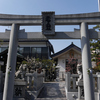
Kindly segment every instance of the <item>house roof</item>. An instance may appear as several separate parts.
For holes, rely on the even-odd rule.
[[[18,40],[19,44],[21,42],[29,42],[27,43],[31,42],[29,43],[36,42],[44,42],[48,45],[51,52],[54,53],[54,49],[53,46],[48,39],[20,39]],[[6,39],[1,42],[9,42],[9,38],[7,41]],[[6,29],[5,32],[10,32],[11,30]],[[25,32],[25,29],[21,29],[20,31]]]
[[[74,49],[80,52],[81,52],[81,48],[80,48],[77,46],[73,44],[73,41],[72,44],[67,47],[56,53],[51,56],[53,58],[55,58],[62,54],[71,49]]]

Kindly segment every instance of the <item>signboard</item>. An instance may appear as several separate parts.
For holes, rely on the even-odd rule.
[[[55,35],[55,12],[42,12],[42,33],[45,35]]]

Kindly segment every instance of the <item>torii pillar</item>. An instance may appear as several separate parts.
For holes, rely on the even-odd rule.
[[[81,41],[82,55],[82,63],[83,73],[84,87],[84,94],[85,100],[95,100],[94,95],[94,90],[93,79],[92,71],[91,67],[92,69],[91,60],[91,56],[90,49],[89,38],[88,27],[87,23],[83,22],[81,24]]]
[[[4,87],[3,100],[13,100],[13,93],[14,83],[15,73],[16,63],[17,51],[18,37],[18,30],[19,28],[17,24],[12,24],[11,32],[10,35],[9,48],[8,52],[7,65],[6,69],[5,82]]]

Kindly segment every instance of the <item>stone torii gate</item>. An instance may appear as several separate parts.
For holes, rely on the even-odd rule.
[[[87,25],[100,24],[100,14],[99,12],[91,13],[79,14],[61,15],[55,15],[55,13],[53,12],[42,12],[42,15],[14,15],[0,14],[0,25],[4,25],[5,26],[12,25],[11,32],[0,33],[0,39],[10,39],[9,44],[8,56],[7,63],[6,73],[5,78],[4,91],[3,96],[3,100],[12,100],[13,98],[14,77],[15,73],[16,59],[17,47],[18,43],[18,39],[81,39],[82,57],[83,74],[84,84],[85,100],[96,100],[94,99],[94,95],[93,78],[91,68],[92,67],[91,62],[90,48],[89,43],[89,39],[94,39],[100,38],[100,33],[93,30],[89,30]],[[74,30],[74,32],[55,32],[55,25],[80,25],[80,30]],[[23,32],[19,30],[19,27],[22,25],[28,25],[26,26],[33,25],[42,25],[42,32]],[[90,73],[88,74],[87,70],[90,70]]]

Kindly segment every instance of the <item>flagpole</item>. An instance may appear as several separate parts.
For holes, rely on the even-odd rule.
[[[98,10],[100,13],[100,0],[98,0]]]

